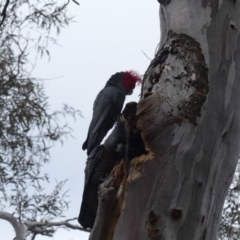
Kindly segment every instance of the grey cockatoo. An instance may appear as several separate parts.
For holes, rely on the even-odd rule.
[[[92,228],[95,220],[98,206],[98,189],[99,185],[103,182],[105,177],[109,174],[117,163],[122,159],[126,159],[127,153],[128,131],[128,126],[126,121],[123,116],[120,116],[117,121],[115,127],[112,132],[103,144],[93,149],[87,160],[85,170],[85,181],[81,207],[79,216],[77,221],[85,228]]]
[[[121,112],[125,99],[125,95],[131,95],[135,87],[136,83],[141,83],[141,78],[136,72],[132,71],[127,71],[125,72],[119,72],[111,76],[111,77],[107,82],[105,86],[99,93],[96,98],[94,102],[93,109],[93,114],[91,122],[89,128],[87,138],[82,147],[83,150],[87,149],[88,156],[92,150],[101,143],[102,140],[110,129],[112,128],[118,116]]]

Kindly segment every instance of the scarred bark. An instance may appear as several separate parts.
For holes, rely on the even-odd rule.
[[[140,132],[145,146],[144,153],[132,159],[126,194],[122,211],[115,230],[114,240],[150,239],[203,240],[212,240],[216,239],[222,209],[227,190],[232,179],[238,158],[240,138],[239,98],[240,94],[240,4],[232,0],[204,0],[200,1],[184,0],[159,1],[164,4],[160,6],[161,32],[161,39],[160,48],[145,74],[141,100],[137,107],[137,126]]]

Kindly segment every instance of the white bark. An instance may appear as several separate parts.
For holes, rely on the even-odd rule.
[[[18,222],[16,218],[12,215],[8,213],[4,212],[0,212],[0,219],[6,220],[7,221],[11,224],[15,231],[16,237],[17,240],[24,240],[26,239],[27,227],[27,226]]]
[[[198,240],[216,240],[223,205],[227,190],[231,182],[236,165],[240,148],[240,4],[232,0],[202,0],[198,1],[188,0],[158,0],[167,4],[160,7],[161,30],[161,39],[160,48],[145,74],[141,100],[138,105],[137,112],[139,119],[137,124],[144,142],[146,153],[132,160],[124,207],[115,231],[114,239],[134,239],[143,240],[148,239],[181,240],[185,239]]]
[[[160,7],[160,14],[161,34],[160,49],[167,39],[168,31],[171,30],[176,33],[181,33],[186,34],[198,40],[201,46],[203,54],[204,54],[207,65],[209,64],[209,53],[208,44],[206,44],[207,40],[207,33],[206,31],[212,20],[211,16],[212,10],[210,6],[208,5],[205,7],[202,6],[202,1],[198,1],[180,0],[181,1],[172,0],[170,4]]]

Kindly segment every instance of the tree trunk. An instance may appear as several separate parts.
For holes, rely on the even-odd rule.
[[[160,48],[145,74],[141,97],[137,107],[137,126],[140,132],[145,148],[145,153],[132,159],[125,198],[121,215],[115,229],[114,240],[170,239],[183,240],[216,240],[224,200],[236,166],[239,152],[240,120],[239,115],[240,99],[240,39],[239,35],[240,23],[240,3],[233,0],[159,0],[162,4],[160,8],[161,36]]]

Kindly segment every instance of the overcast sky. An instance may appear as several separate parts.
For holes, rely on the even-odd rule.
[[[79,118],[76,123],[73,121],[68,122],[74,131],[73,134],[76,139],[68,139],[63,146],[57,145],[52,150],[52,159],[51,163],[45,166],[44,171],[49,173],[53,184],[55,179],[59,180],[69,179],[65,188],[70,190],[69,194],[71,203],[69,210],[66,214],[67,218],[77,217],[79,212],[81,201],[83,188],[84,170],[86,158],[86,152],[82,151],[81,147],[86,137],[89,124],[91,120],[93,102],[97,94],[104,86],[109,77],[119,71],[134,70],[143,75],[151,61],[141,52],[144,51],[152,60],[155,50],[160,38],[159,29],[159,20],[158,16],[159,4],[156,0],[105,0],[98,1],[88,0],[79,0],[80,6],[78,6],[72,2],[68,6],[69,13],[75,16],[75,23],[72,23],[69,28],[63,29],[61,34],[58,39],[60,46],[54,46],[50,47],[51,59],[50,63],[46,59],[39,61],[34,73],[36,77],[48,79],[53,78],[57,78],[52,80],[46,81],[46,88],[47,94],[50,98],[50,102],[52,109],[61,109],[63,102],[77,109],[81,110],[84,118]],[[58,240],[84,240],[88,239],[88,234],[83,232],[73,230],[69,231],[59,230],[53,239]],[[14,237],[14,232],[11,226],[2,220],[0,222],[1,240],[12,240]],[[138,96],[140,92],[140,87],[136,87],[133,95],[127,97],[125,103],[132,101],[138,101]],[[35,239],[40,240],[49,239],[45,237],[39,236]]]

